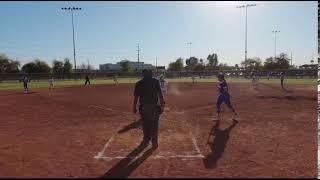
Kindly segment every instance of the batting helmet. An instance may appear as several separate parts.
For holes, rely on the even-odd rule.
[[[219,79],[224,79],[224,74],[223,73],[219,73],[218,76]]]

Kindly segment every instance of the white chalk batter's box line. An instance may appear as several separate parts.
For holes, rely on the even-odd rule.
[[[151,156],[150,159],[165,159],[178,158],[184,160],[202,158],[204,158],[198,146],[195,138],[191,132],[190,130],[189,136],[191,137],[193,146],[197,153],[196,155],[173,155],[165,156],[161,155]],[[116,159],[133,158],[139,158],[139,156],[132,157],[122,156],[117,156],[113,157],[103,156],[106,150],[114,139],[116,135],[115,133],[107,142],[103,148],[102,151],[99,152],[98,155],[94,156],[94,159],[104,160],[108,161]],[[102,110],[113,111],[111,108],[107,108],[102,106],[96,106],[92,105],[88,107],[90,107],[97,108]],[[198,126],[197,128],[199,128]]]
[[[176,159],[187,160],[200,159],[204,158],[204,156],[199,154],[200,155],[178,155],[164,156],[158,155],[152,156],[148,159]],[[109,161],[117,159],[123,159],[127,158],[132,159],[137,159],[142,156],[140,155],[141,156],[128,157],[124,156],[120,156],[110,157],[104,156],[100,157],[96,156],[94,157],[95,159]]]
[[[159,155],[151,156],[150,159],[177,159],[188,160],[201,159],[205,157],[201,154],[199,147],[197,145],[196,140],[193,135],[192,138],[192,143],[197,153],[196,155],[165,155]],[[103,155],[108,147],[109,147],[111,143],[114,139],[116,135],[115,133],[107,142],[101,151],[95,156],[94,155],[94,159],[109,161],[116,159],[126,159],[124,158],[136,159],[140,157],[142,155],[138,156],[129,157],[125,156],[117,156],[111,157],[105,156]],[[191,136],[191,133],[190,134]]]

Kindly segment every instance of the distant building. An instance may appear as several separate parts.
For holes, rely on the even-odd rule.
[[[299,69],[310,70],[317,70],[318,66],[318,64],[305,64],[301,66],[299,66]]]
[[[157,70],[155,71],[160,72],[165,72],[165,66],[158,66],[154,68]]]
[[[121,71],[121,67],[120,62],[118,62],[115,64],[110,63],[104,64],[99,65],[99,70],[102,71]],[[142,70],[143,69],[154,69],[155,67],[151,64],[144,64],[144,62],[134,62],[130,61],[129,63],[129,67],[132,69]]]

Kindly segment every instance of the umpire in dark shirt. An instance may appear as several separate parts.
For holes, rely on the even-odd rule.
[[[147,146],[151,140],[153,149],[158,148],[158,142],[159,116],[163,111],[165,103],[163,97],[158,80],[152,77],[152,71],[144,69],[143,72],[143,79],[137,82],[135,87],[134,94],[133,112],[136,113],[137,111],[137,103],[139,99],[139,112],[142,118],[143,128],[143,133],[144,135],[142,144]],[[160,98],[160,107],[158,101]]]

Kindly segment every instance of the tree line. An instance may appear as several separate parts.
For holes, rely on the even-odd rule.
[[[279,57],[274,58],[274,57],[267,57],[263,63],[260,57],[253,57],[241,62],[241,64],[235,64],[233,67],[225,63],[219,63],[218,58],[218,54],[214,53],[208,55],[206,59],[199,58],[195,57],[191,57],[184,60],[183,58],[179,58],[175,61],[170,63],[168,69],[170,71],[195,71],[218,70],[235,70],[244,69],[252,71],[265,70],[278,70],[295,69],[298,67],[290,65],[290,59],[286,53],[280,53]],[[185,61],[185,66],[183,65]],[[310,61],[313,63],[313,60]]]
[[[73,73],[72,64],[70,63],[70,59],[66,58],[62,60],[53,59],[52,67],[49,66],[47,62],[39,59],[36,59],[31,62],[24,64],[20,69],[21,63],[18,61],[16,61],[10,58],[4,54],[0,54],[0,73],[45,73],[64,74]],[[79,66],[82,67],[83,65]]]
[[[199,58],[195,57],[190,57],[184,60],[182,57],[178,58],[173,62],[169,63],[167,70],[172,71],[199,71],[222,70],[237,70],[242,69],[258,71],[259,70],[276,70],[297,69],[297,66],[290,66],[290,60],[287,54],[281,53],[277,58],[271,57],[266,58],[264,62],[262,62],[261,58],[257,57],[248,58],[247,60],[233,66],[229,65],[225,63],[219,63],[218,59],[218,55],[215,53],[213,53],[208,55],[206,59]],[[47,62],[39,59],[36,59],[31,62],[24,64],[20,69],[21,63],[8,57],[4,54],[0,54],[0,73],[43,73],[66,74],[73,72],[72,65],[69,58],[65,58],[62,60],[54,59],[52,63],[52,67],[49,66]],[[138,70],[130,68],[130,61],[126,59],[119,62],[122,72],[134,72]],[[95,68],[89,64],[82,64],[76,68],[79,70],[92,70]],[[313,64],[314,60],[310,60],[311,64]]]

